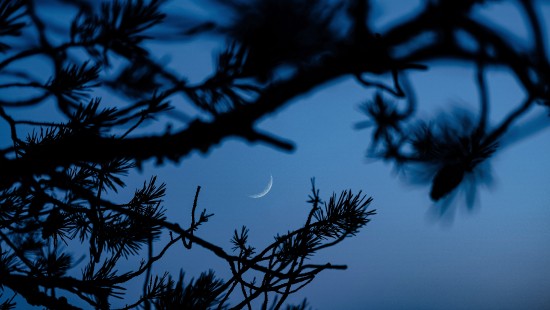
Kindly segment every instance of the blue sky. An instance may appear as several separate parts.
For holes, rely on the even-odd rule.
[[[353,130],[353,124],[364,119],[357,109],[360,103],[371,98],[372,94],[350,79],[342,79],[294,100],[288,107],[259,122],[257,127],[295,142],[297,149],[292,153],[285,153],[260,144],[252,145],[237,139],[228,139],[205,154],[194,153],[177,165],[168,164],[158,168],[152,161],[140,172],[133,172],[128,179],[128,191],[121,195],[129,195],[153,174],[167,184],[168,191],[165,203],[169,219],[185,227],[190,221],[189,216],[197,184],[202,187],[198,205],[216,215],[198,231],[197,235],[230,250],[230,235],[244,224],[250,228],[250,244],[260,248],[272,242],[274,234],[301,227],[309,210],[306,202],[310,189],[310,178],[314,176],[322,198],[345,189],[360,190],[374,198],[371,208],[377,209],[377,215],[357,236],[314,256],[311,262],[348,264],[348,271],[325,271],[289,301],[298,302],[307,297],[313,309],[544,309],[550,307],[550,191],[550,164],[548,160],[550,132],[548,126],[526,137],[508,144],[491,162],[494,179],[491,188],[480,188],[475,209],[469,210],[459,204],[442,219],[430,212],[436,207],[429,198],[429,187],[410,185],[397,175],[390,164],[367,159],[365,153],[370,141],[370,132]],[[456,105],[478,110],[474,69],[459,63],[438,62],[429,65],[430,69],[410,76],[418,97],[420,117],[429,118]],[[170,66],[193,80],[199,80],[210,72],[214,52],[220,51],[219,41],[211,39],[200,39],[186,44],[150,45],[160,58],[170,59]],[[190,278],[212,267],[221,278],[229,276],[227,265],[196,245],[190,252],[181,247],[172,249],[154,271],[161,274],[166,270],[176,274],[182,267]],[[517,83],[508,72],[493,69],[488,76],[491,105],[491,120],[494,125],[522,101],[523,96]],[[513,6],[504,3],[484,12],[491,22],[506,29],[522,43],[530,41]],[[381,29],[413,11],[420,1],[385,1],[375,12],[377,26]],[[274,180],[272,190],[262,199],[250,199],[248,195],[262,191],[271,175]],[[525,124],[531,124],[547,111],[537,106],[524,119]],[[550,4],[539,6],[546,22],[550,21]],[[182,112],[195,113],[184,107]],[[163,121],[178,122],[167,117]]]
[[[167,182],[169,191],[166,203],[170,213],[185,223],[189,221],[185,208],[172,206],[190,205],[196,185],[203,186],[199,204],[217,215],[198,232],[204,238],[219,240],[229,248],[228,237],[234,228],[244,224],[250,228],[251,244],[264,245],[271,240],[271,236],[299,226],[306,216],[310,177],[314,176],[324,198],[343,189],[362,190],[375,199],[372,205],[378,213],[373,220],[358,236],[314,257],[313,261],[321,263],[328,261],[348,264],[348,271],[326,271],[296,297],[308,297],[316,309],[362,309],[367,305],[377,309],[494,309],[543,308],[550,303],[547,295],[550,285],[548,265],[550,258],[550,229],[547,224],[550,217],[548,189],[548,130],[508,146],[507,150],[498,154],[492,163],[495,183],[491,189],[480,189],[478,206],[471,212],[459,207],[452,220],[435,218],[429,210],[437,207],[429,200],[427,187],[413,187],[396,178],[390,165],[366,160],[364,156],[369,134],[352,130],[352,122],[360,119],[354,103],[362,101],[364,94],[353,82],[343,82],[301,99],[284,111],[259,125],[297,143],[297,151],[290,155],[259,145],[250,146],[240,141],[227,141],[206,156],[194,155],[177,167],[165,167],[159,177]],[[194,268],[183,267],[189,272],[202,270],[217,265],[199,254],[195,260],[186,260]],[[262,199],[249,199],[247,195],[260,191],[268,181],[270,173],[274,178],[273,190]],[[443,67],[439,73],[472,78],[460,68]],[[467,94],[455,93],[450,96],[463,99]],[[174,257],[174,266],[179,267],[179,258]]]
[[[162,169],[161,179],[167,182],[169,191],[166,203],[170,213],[184,223],[189,220],[182,204],[190,205],[196,185],[203,186],[199,204],[217,215],[198,232],[204,238],[218,240],[229,248],[228,238],[233,229],[245,225],[250,228],[251,245],[266,245],[274,234],[299,227],[308,212],[309,177],[314,177],[323,197],[344,189],[361,190],[375,198],[371,206],[379,212],[359,235],[315,256],[313,262],[347,263],[348,271],[326,271],[291,300],[298,301],[307,296],[315,309],[536,309],[550,307],[550,241],[550,194],[550,167],[548,161],[550,130],[544,129],[528,137],[510,144],[491,161],[494,181],[490,188],[480,188],[476,208],[470,211],[460,205],[445,218],[436,218],[430,210],[436,207],[428,197],[429,187],[411,186],[396,176],[391,165],[366,159],[365,153],[370,137],[369,131],[353,131],[352,124],[363,119],[356,106],[373,95],[350,80],[342,80],[295,100],[289,107],[259,123],[258,127],[295,142],[298,148],[291,155],[260,145],[250,145],[238,140],[228,140],[207,155],[195,154],[176,167],[168,166]],[[410,76],[419,100],[419,115],[428,119],[457,105],[477,111],[477,92],[473,81],[475,71],[459,63],[430,63],[430,70]],[[494,125],[521,102],[523,96],[517,83],[506,71],[492,70],[488,76],[491,105],[491,120]],[[523,42],[530,42],[513,6],[502,4],[484,12],[494,24],[504,28]],[[191,275],[211,267],[224,269],[224,265],[201,252],[173,259],[173,268],[179,268],[182,260],[186,262],[183,267]],[[416,8],[414,0],[398,6],[395,1],[385,1],[376,18],[381,27]],[[260,191],[268,181],[271,173],[274,179],[272,191],[262,199],[249,199],[247,195]],[[200,57],[188,59],[187,64],[197,63],[201,66],[211,60],[209,54],[194,53]],[[547,111],[536,107],[525,119],[527,124]],[[541,11],[549,21],[549,6],[545,4]]]

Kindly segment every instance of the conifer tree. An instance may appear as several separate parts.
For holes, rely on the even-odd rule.
[[[483,166],[499,149],[499,142],[509,127],[531,108],[550,108],[550,74],[543,28],[536,1],[516,1],[517,7],[526,18],[534,42],[529,46],[522,46],[474,16],[475,11],[493,1],[426,1],[418,13],[380,33],[371,25],[373,1],[211,0],[206,7],[217,13],[221,7],[231,18],[214,13],[204,20],[179,11],[167,10],[168,1],[122,0],[98,2],[90,0],[0,0],[0,115],[4,128],[0,162],[0,303],[3,309],[14,309],[17,294],[28,304],[53,309],[78,309],[75,299],[94,309],[111,309],[116,298],[124,298],[128,283],[139,279],[143,283],[141,296],[121,309],[242,309],[260,305],[265,309],[281,309],[289,296],[311,282],[319,272],[329,269],[345,269],[344,265],[313,262],[314,254],[360,232],[374,214],[369,196],[347,190],[323,200],[313,181],[309,199],[310,211],[302,226],[276,237],[270,245],[259,249],[248,243],[248,228],[237,228],[231,239],[233,252],[200,237],[200,229],[213,216],[200,206],[200,185],[188,202],[191,224],[185,228],[165,217],[165,185],[153,175],[126,202],[115,198],[125,184],[124,176],[150,159],[159,164],[183,162],[193,150],[206,153],[226,138],[236,137],[252,143],[264,143],[284,152],[296,148],[292,142],[255,128],[257,121],[287,107],[295,98],[343,77],[352,78],[376,95],[360,107],[369,120],[356,126],[372,128],[368,155],[404,166],[421,166],[428,175],[431,199],[440,200],[456,190],[470,176],[483,177]],[[442,59],[459,60],[476,68],[480,99],[478,113],[462,110],[429,122],[416,120],[415,112],[417,103],[406,73],[429,69],[430,63]],[[217,63],[210,76],[195,84],[187,81],[185,72],[174,72],[147,44],[193,39],[202,36],[213,36],[227,43],[225,49],[216,55]],[[153,274],[152,266],[161,262],[168,248],[181,247],[190,250],[199,245],[229,265],[231,278],[219,279],[213,271],[206,271],[194,280],[184,277],[185,265],[180,274]],[[506,67],[521,82],[526,98],[497,125],[488,124],[487,69],[495,67]],[[167,126],[162,132],[146,132],[142,124],[177,108],[175,98],[203,113],[176,130]],[[25,108],[41,106],[59,111],[55,119],[41,119],[25,113]],[[119,266],[133,256],[145,257],[132,271],[121,271]],[[71,256],[66,248],[75,243],[85,244],[89,250],[81,256]],[[42,11],[51,8],[58,10],[67,24],[63,26]],[[394,81],[388,86],[375,78],[386,74]],[[113,104],[100,95],[107,92],[117,100]],[[306,309],[305,302],[287,309]]]

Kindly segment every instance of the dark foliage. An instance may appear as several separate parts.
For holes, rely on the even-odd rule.
[[[406,67],[385,69],[392,73],[394,85],[390,87],[381,83],[369,81],[358,75],[358,81],[366,87],[378,88],[373,100],[365,102],[360,108],[369,120],[356,124],[357,129],[373,127],[368,156],[394,162],[408,181],[431,184],[430,197],[435,201],[451,199],[458,188],[464,186],[467,196],[467,205],[471,208],[476,186],[491,181],[488,161],[499,149],[500,142],[509,127],[536,105],[548,105],[547,92],[549,65],[543,36],[542,21],[537,11],[538,1],[520,1],[514,3],[524,16],[534,41],[532,46],[523,46],[510,37],[486,24],[474,13],[484,5],[490,5],[491,1],[427,1],[425,8],[420,14],[396,25],[380,36],[388,48],[402,56],[392,61],[399,66],[405,63],[411,68],[411,63],[426,62],[441,59],[459,60],[477,69],[476,82],[478,86],[480,102],[479,114],[456,108],[451,114],[443,113],[429,121],[414,119],[416,104],[414,93],[409,84],[405,71]],[[493,125],[488,122],[488,112],[490,108],[486,78],[488,70],[496,67],[508,69],[520,83],[525,94],[525,99],[499,123]],[[406,106],[400,108],[402,101]]]
[[[369,119],[357,127],[374,127],[368,155],[422,170],[422,177],[431,184],[430,196],[435,200],[445,199],[474,174],[484,178],[483,167],[495,152],[505,131],[536,103],[548,109],[550,68],[535,1],[519,1],[518,6],[527,17],[534,40],[533,47],[517,48],[515,42],[475,18],[473,12],[490,1],[426,1],[422,11],[378,34],[371,26],[371,1],[304,1],[290,0],[212,1],[233,13],[230,21],[209,20],[180,25],[166,22],[167,16],[182,17],[164,9],[165,1],[130,0],[99,3],[89,0],[0,0],[0,118],[7,124],[9,140],[0,151],[0,307],[12,310],[16,294],[30,304],[52,309],[78,309],[72,303],[78,299],[90,308],[109,309],[114,298],[123,298],[130,281],[143,280],[142,296],[121,308],[202,309],[249,308],[260,303],[262,308],[281,309],[290,294],[295,293],[326,269],[346,269],[341,265],[311,263],[315,253],[353,236],[368,223],[375,211],[367,209],[372,199],[346,190],[323,201],[314,185],[309,201],[311,210],[302,227],[275,237],[274,242],[261,249],[248,244],[248,228],[236,230],[231,240],[233,254],[195,234],[213,215],[204,210],[197,213],[200,186],[190,207],[191,226],[184,228],[166,218],[163,203],[166,188],[154,176],[125,201],[117,201],[115,193],[124,187],[124,176],[147,160],[179,162],[194,151],[205,152],[228,137],[237,137],[253,143],[261,142],[286,151],[295,149],[292,143],[255,129],[256,122],[317,87],[346,76],[355,79],[366,88],[375,90],[375,97],[360,106]],[[442,58],[460,60],[478,67],[480,115],[462,112],[428,123],[413,119],[416,103],[405,73],[411,70],[427,70],[427,64]],[[195,85],[158,59],[147,43],[155,39],[154,29],[179,34],[182,40],[209,34],[228,40],[211,75]],[[169,248],[182,245],[186,250],[198,245],[228,263],[232,276],[222,281],[209,270],[196,279],[150,274]],[[508,68],[522,84],[526,100],[497,126],[488,125],[485,71],[494,66]],[[144,133],[142,124],[176,108],[172,101],[177,98],[203,113],[199,118],[186,118],[181,129]],[[64,28],[40,13],[42,4],[76,9]],[[44,106],[60,111],[56,120],[39,118],[21,113],[22,108]],[[137,254],[146,257],[129,271],[120,271],[121,264]],[[87,244],[89,251],[73,257],[67,250],[74,244]],[[391,74],[393,86],[364,77]],[[121,101],[106,102],[97,96],[108,89]],[[459,40],[458,32],[469,34],[476,48]],[[286,309],[306,309],[306,301]],[[31,66],[39,60],[46,73]],[[423,34],[432,39],[415,44]]]

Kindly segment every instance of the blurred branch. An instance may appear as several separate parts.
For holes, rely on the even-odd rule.
[[[148,160],[179,162],[195,151],[206,153],[226,139],[234,136],[252,143],[265,143],[279,150],[293,151],[294,143],[255,128],[261,120],[293,103],[297,99],[343,77],[354,78],[366,89],[375,90],[374,99],[365,101],[360,110],[369,118],[356,127],[373,127],[369,155],[401,165],[417,165],[431,184],[430,196],[435,200],[443,199],[463,183],[466,175],[483,171],[483,165],[497,150],[501,136],[538,101],[548,106],[550,67],[546,58],[542,24],[535,1],[520,2],[534,38],[534,47],[525,48],[475,18],[473,13],[484,1],[428,1],[418,14],[394,24],[383,34],[372,29],[371,1],[359,0],[338,3],[266,0],[247,2],[214,2],[235,15],[227,24],[208,22],[188,23],[181,35],[192,38],[208,33],[223,37],[228,42],[209,75],[193,86],[164,60],[158,60],[145,41],[155,39],[149,30],[165,24],[164,1],[110,1],[96,7],[88,0],[62,0],[70,6],[79,8],[64,38],[52,39],[48,18],[38,15],[42,2],[30,0],[0,2],[0,68],[3,78],[0,91],[22,93],[0,99],[0,119],[9,126],[11,143],[0,151],[0,247],[0,283],[23,297],[30,303],[58,309],[71,307],[55,290],[77,297],[95,308],[110,308],[109,299],[123,297],[124,285],[133,279],[143,278],[142,296],[125,308],[226,308],[231,294],[243,294],[233,308],[253,308],[253,301],[263,297],[263,308],[267,308],[271,296],[274,310],[282,307],[288,296],[300,290],[325,269],[346,269],[345,265],[305,263],[319,251],[336,245],[364,228],[376,211],[367,209],[372,199],[346,190],[323,201],[312,180],[311,209],[302,226],[279,236],[262,250],[248,244],[248,229],[236,230],[231,240],[235,254],[199,236],[198,228],[212,217],[204,210],[197,215],[199,186],[192,201],[190,226],[185,228],[166,219],[162,202],[166,187],[152,178],[126,203],[113,203],[103,194],[124,187],[123,176]],[[431,122],[419,122],[413,118],[417,103],[412,83],[406,78],[410,70],[427,70],[427,64],[440,60],[459,60],[475,67],[480,104],[479,117],[461,109]],[[231,275],[225,283],[209,272],[185,282],[182,272],[177,280],[168,275],[153,276],[153,267],[179,240],[187,250],[196,244],[228,264]],[[526,101],[488,133],[488,69],[507,67],[526,92]],[[183,99],[184,108],[198,110],[199,116],[173,131],[168,123],[163,133],[142,133],[145,123],[174,108],[173,99]],[[66,274],[75,265],[64,250],[72,241],[90,245],[81,279]],[[54,122],[19,116],[17,108],[53,104],[62,120]],[[123,260],[146,251],[146,258],[134,269],[123,273],[116,269]],[[46,77],[25,67],[28,60],[54,65]],[[93,95],[108,90],[122,103],[107,106]],[[163,233],[171,236],[155,256],[154,246]],[[14,39],[37,41],[14,48],[7,43]],[[391,73],[393,85],[385,85],[378,78]],[[474,49],[458,37],[462,32],[469,36]],[[384,92],[392,95],[396,102],[385,99]],[[26,138],[19,137],[23,131],[30,131]]]

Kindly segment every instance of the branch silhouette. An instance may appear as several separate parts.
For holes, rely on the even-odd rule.
[[[251,308],[258,299],[263,308],[281,309],[289,296],[311,282],[319,272],[329,269],[346,269],[343,265],[308,263],[318,251],[337,245],[366,225],[375,211],[368,209],[372,199],[346,190],[323,201],[313,183],[309,214],[303,226],[279,236],[268,246],[259,250],[248,243],[248,228],[236,229],[232,239],[233,254],[200,237],[200,228],[213,216],[204,210],[199,213],[199,186],[191,208],[191,225],[185,228],[165,217],[163,202],[166,187],[153,177],[124,204],[110,200],[124,185],[123,177],[149,160],[179,162],[195,151],[205,153],[232,136],[253,143],[264,143],[284,152],[296,149],[293,142],[256,128],[257,122],[293,104],[293,100],[347,76],[376,94],[360,107],[368,119],[356,128],[373,128],[369,156],[407,167],[421,167],[423,174],[416,177],[431,184],[430,197],[437,201],[450,196],[473,175],[484,179],[486,162],[500,150],[499,143],[506,133],[527,111],[538,106],[548,110],[550,68],[546,55],[544,33],[535,0],[519,2],[534,38],[534,46],[522,46],[475,17],[474,12],[488,1],[427,1],[417,15],[400,21],[381,33],[372,27],[371,0],[307,2],[295,0],[212,1],[212,9],[223,8],[232,18],[228,21],[213,13],[212,19],[183,24],[169,22],[184,17],[186,12],[170,10],[168,2],[139,0],[97,2],[86,0],[0,0],[0,117],[7,125],[6,142],[0,148],[0,285],[23,297],[27,303],[54,309],[75,309],[73,297],[96,309],[110,309],[113,298],[124,297],[124,287],[133,279],[143,279],[143,293],[121,309],[142,308],[236,309]],[[459,60],[475,67],[480,100],[480,115],[467,111],[441,116],[431,122],[420,122],[414,117],[417,103],[406,73],[419,70],[428,71],[430,63],[440,60]],[[213,72],[201,81],[192,83],[149,48],[148,42],[192,39],[211,35],[228,43],[218,55]],[[178,275],[152,275],[152,266],[160,261],[170,248],[180,245],[190,250],[195,243],[228,264],[231,274],[230,279],[218,279],[212,270],[188,281],[183,272]],[[525,92],[525,100],[495,127],[488,123],[487,70],[497,67],[509,68]],[[163,131],[146,131],[143,124],[177,112],[183,124],[176,131],[166,123]],[[89,244],[80,278],[71,271],[82,262],[65,253],[72,243]],[[76,9],[64,26],[39,12],[50,7]],[[42,106],[57,110],[57,115],[47,119],[21,113],[24,108]],[[131,271],[119,272],[121,261],[146,252],[146,258]],[[186,116],[178,102],[200,112],[198,117]],[[13,307],[14,296],[1,296],[4,308]],[[393,85],[383,84],[377,77],[390,73]],[[465,33],[474,41],[474,49],[456,34]],[[37,61],[49,70],[40,71],[32,66]],[[98,95],[109,91],[115,103]],[[399,106],[401,100],[407,101],[405,109]],[[297,309],[308,307],[305,301]]]

